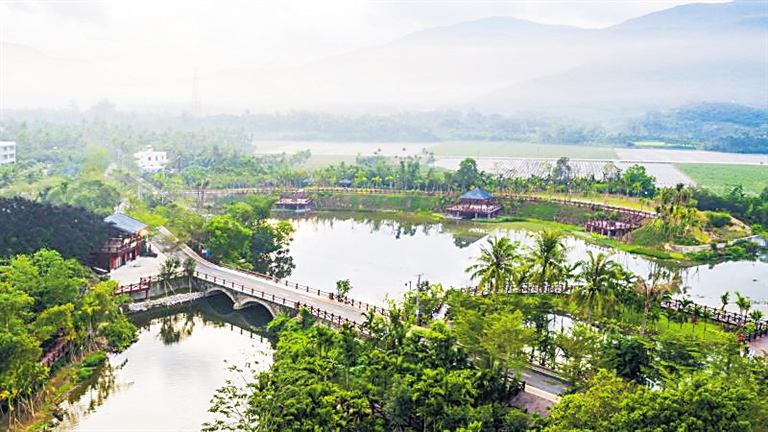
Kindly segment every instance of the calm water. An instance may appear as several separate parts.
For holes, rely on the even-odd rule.
[[[444,226],[440,224],[403,224],[392,220],[369,218],[312,217],[292,220],[296,231],[290,251],[296,265],[290,280],[332,291],[337,280],[350,278],[353,288],[350,295],[357,299],[382,305],[387,297],[399,299],[419,277],[451,287],[468,286],[471,282],[464,270],[479,256],[481,245],[486,244],[486,231],[467,222],[449,222]],[[720,306],[720,295],[725,291],[738,291],[752,299],[755,306],[768,312],[768,262],[731,262],[712,267],[700,266],[686,270],[685,275],[688,296],[700,303]],[[647,277],[649,261],[623,252],[615,252],[613,259],[637,274]],[[567,242],[569,261],[576,261],[586,258],[586,251],[608,251],[570,238]],[[504,231],[496,234],[505,235],[524,244],[532,245],[532,239],[527,231]]]
[[[269,314],[260,307],[229,313],[231,303],[225,296],[217,296],[191,307],[184,308],[164,317],[147,317],[139,336],[139,341],[123,352],[110,358],[108,367],[103,370],[97,381],[80,396],[76,395],[70,403],[62,405],[68,415],[57,431],[183,431],[200,430],[202,423],[213,420],[213,414],[207,412],[212,395],[228,379],[237,379],[237,375],[228,370],[229,365],[243,366],[250,361],[258,371],[266,369],[271,361],[271,347],[265,339],[231,323],[249,328],[269,321]]]
[[[242,366],[247,362],[256,363],[259,370],[268,367],[271,357],[269,342],[243,328],[254,330],[268,321],[270,315],[258,305],[235,313],[228,298],[217,296],[190,307],[164,312],[164,316],[144,316],[139,341],[124,352],[110,358],[110,366],[104,369],[97,382],[65,407],[69,415],[58,431],[174,431],[199,430],[202,423],[213,418],[207,411],[214,391],[235,375],[227,370],[228,365]],[[334,290],[336,280],[349,278],[353,286],[352,297],[382,305],[387,297],[397,299],[420,277],[450,287],[466,286],[471,283],[464,271],[478,255],[487,233],[468,223],[428,224],[399,223],[392,220],[312,217],[293,221],[296,231],[290,251],[296,265],[291,280],[326,290]],[[738,291],[761,303],[758,307],[768,312],[768,262],[738,262],[718,265],[712,268],[702,266],[688,270],[686,277],[689,295],[698,302],[719,306],[722,291]],[[614,259],[640,275],[647,274],[648,261],[625,253],[616,253]],[[574,261],[584,258],[587,250],[599,250],[580,241],[568,240],[569,260]],[[525,244],[532,241],[525,231],[499,232]],[[552,326],[569,328],[570,320],[559,317]]]

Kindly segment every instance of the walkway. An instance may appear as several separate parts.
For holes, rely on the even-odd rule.
[[[220,197],[238,195],[276,194],[282,193],[290,194],[302,191],[306,193],[345,193],[363,195],[409,195],[457,197],[459,192],[451,191],[431,191],[373,188],[356,188],[311,186],[306,188],[262,187],[231,188],[217,189],[195,189],[170,191],[167,193],[193,198],[200,200],[201,196],[206,197]],[[644,218],[658,218],[656,212],[612,205],[603,202],[591,200],[587,198],[581,199],[562,198],[545,196],[540,193],[524,194],[502,191],[497,191],[494,196],[532,201],[541,201],[554,202],[559,204],[600,209],[610,212],[617,212],[631,216],[638,216]]]

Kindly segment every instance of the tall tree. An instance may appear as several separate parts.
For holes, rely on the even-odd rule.
[[[481,254],[476,263],[466,269],[466,273],[471,273],[470,278],[473,280],[478,280],[478,288],[482,290],[490,289],[490,292],[495,294],[508,288],[516,266],[519,262],[520,258],[518,242],[510,242],[509,237],[490,237],[487,244],[481,247]]]
[[[536,234],[535,239],[535,243],[531,250],[531,258],[535,266],[534,273],[534,279],[540,288],[550,290],[562,281],[563,267],[566,257],[566,249],[562,232],[557,230],[545,229]]]
[[[578,305],[587,309],[587,323],[591,323],[593,309],[601,313],[603,305],[606,301],[614,301],[615,297],[614,289],[617,285],[619,281],[621,271],[618,265],[602,252],[595,255],[592,251],[588,251],[588,259],[580,262],[582,270],[579,275],[579,279],[583,284],[575,288],[572,294],[573,298]]]
[[[650,271],[649,275],[646,279],[638,278],[635,283],[635,290],[644,300],[644,313],[641,334],[645,333],[647,321],[651,306],[660,300],[663,296],[678,292],[682,282],[679,272],[667,270],[658,265],[652,265]]]

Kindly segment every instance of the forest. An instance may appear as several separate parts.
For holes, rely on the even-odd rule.
[[[108,145],[110,152],[128,155],[149,144],[161,150],[177,151],[181,149],[200,150],[203,146],[216,144],[223,148],[246,148],[255,140],[327,141],[352,142],[510,141],[556,144],[626,146],[636,141],[664,141],[683,147],[741,153],[768,153],[768,120],[763,110],[735,104],[709,103],[683,106],[667,111],[652,111],[643,116],[608,126],[595,122],[530,114],[518,117],[457,111],[407,112],[392,114],[342,115],[302,111],[266,114],[245,112],[239,115],[210,115],[198,118],[184,115],[127,113],[119,111],[108,101],[103,100],[86,111],[5,111],[0,139],[15,141],[19,144],[18,154],[21,159],[44,157],[52,161],[62,162],[63,152],[75,143]]]

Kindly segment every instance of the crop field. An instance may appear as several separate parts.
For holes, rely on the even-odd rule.
[[[618,160],[625,161],[677,163],[704,163],[727,164],[768,164],[768,154],[741,154],[694,150],[673,149],[657,148],[616,148],[615,152]]]
[[[477,160],[478,169],[493,174],[512,175],[525,178],[533,176],[545,176],[549,174],[557,161],[553,159],[496,158],[483,158]],[[692,180],[683,173],[677,170],[674,165],[663,163],[638,163],[645,166],[647,174],[656,177],[658,186],[671,186],[679,183],[688,184],[693,184]],[[595,161],[571,160],[569,163],[574,177],[589,177],[593,176],[598,179],[602,178],[605,161]],[[454,170],[458,169],[462,158],[441,158],[435,164],[439,167]],[[614,162],[619,169],[624,170],[637,163],[632,162]]]
[[[685,173],[699,185],[718,193],[725,193],[731,190],[736,185],[742,185],[745,193],[757,195],[768,185],[768,165],[737,165],[715,164],[676,164],[675,167]]]
[[[507,157],[530,158],[554,158],[567,157],[575,159],[597,159],[608,160],[617,158],[613,148],[608,147],[597,147],[581,145],[569,145],[543,144],[516,142],[484,142],[470,141],[442,142],[427,149],[437,156],[472,157]]]
[[[294,154],[308,149],[312,155],[334,155],[343,156],[372,155],[377,154],[385,156],[407,156],[423,154],[438,144],[433,142],[387,142],[383,143],[369,142],[335,142],[313,141],[257,141],[252,143],[255,154]]]

